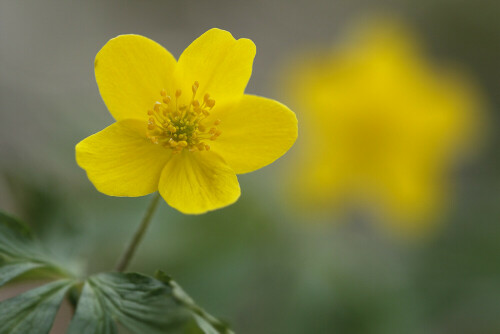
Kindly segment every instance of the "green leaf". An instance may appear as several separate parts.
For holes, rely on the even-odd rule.
[[[198,331],[193,331],[193,333],[214,334],[231,334],[233,333],[227,324],[211,315],[197,305],[189,295],[182,289],[180,285],[173,280],[162,271],[157,271],[155,275],[156,278],[172,288],[173,294],[177,301],[190,311],[195,322],[196,322]]]
[[[47,250],[41,245],[26,226],[17,220],[1,212],[0,213],[0,259],[0,286],[19,276],[28,272],[35,272],[37,277],[45,277],[49,276],[56,277],[71,277],[72,275],[54,260]]]
[[[35,245],[35,240],[28,227],[11,217],[1,212],[0,213],[0,254],[8,256],[15,259],[19,258],[21,259],[37,257],[38,256],[37,251],[38,245]]]
[[[0,333],[48,333],[62,301],[70,289],[70,299],[74,304],[78,298],[76,312],[68,330],[68,334],[117,334],[120,325],[134,333],[143,333],[160,334],[166,333],[193,334],[232,334],[227,325],[206,312],[191,299],[176,282],[162,272],[158,272],[156,278],[134,273],[102,273],[92,276],[82,283],[83,287],[61,266],[57,264],[40,244],[27,227],[15,219],[0,212],[0,287],[12,280],[29,276],[66,278],[29,291],[0,303]]]
[[[3,264],[0,260],[0,287],[19,276],[27,272],[44,266],[40,263],[28,262],[19,262]]]
[[[111,316],[111,313],[107,311],[106,306],[101,297],[94,287],[88,282],[86,282],[83,288],[78,304],[76,314],[71,323],[67,334],[75,333],[76,334],[96,334],[100,333],[105,334],[113,334],[117,333],[117,328],[115,323]]]
[[[69,280],[60,280],[26,292],[22,294],[4,301],[0,302],[0,333],[18,334],[35,333],[43,334],[49,333],[55,317],[62,301],[73,282]]]
[[[133,273],[124,274],[120,273],[103,273],[90,277],[86,282],[78,304],[75,317],[70,325],[69,334],[92,333],[99,334],[116,333],[116,327],[111,324],[110,316],[129,330],[135,333],[185,333],[184,327],[192,320],[188,311],[177,302],[170,287],[153,278],[139,274]]]

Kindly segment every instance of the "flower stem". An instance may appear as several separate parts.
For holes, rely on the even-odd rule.
[[[152,217],[157,207],[160,197],[159,192],[155,193],[146,213],[141,222],[132,239],[125,250],[117,264],[115,269],[119,272],[122,272],[126,270],[130,262],[150,223]]]

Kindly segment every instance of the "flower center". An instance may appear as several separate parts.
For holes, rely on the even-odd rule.
[[[205,94],[202,103],[195,97],[199,87],[199,83],[196,80],[192,86],[192,97],[191,101],[188,105],[184,104],[179,105],[179,99],[182,94],[180,89],[176,90],[174,99],[167,95],[164,89],[160,92],[162,98],[162,102],[157,101],[154,105],[152,110],[147,111],[149,118],[147,132],[147,137],[155,144],[163,146],[172,149],[174,153],[178,153],[185,149],[192,152],[199,151],[210,150],[210,145],[205,141],[212,141],[217,139],[221,133],[217,128],[221,121],[217,119],[210,126],[206,120],[215,104],[215,100],[211,98],[209,94]]]

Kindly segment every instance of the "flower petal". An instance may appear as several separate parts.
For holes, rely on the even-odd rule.
[[[137,35],[122,35],[112,39],[100,50],[95,59],[95,74],[101,95],[110,112],[117,121],[125,119],[147,119],[147,110],[152,108],[155,102],[159,100],[161,89],[172,92],[173,77],[176,61],[172,55],[160,45],[145,37]]]
[[[250,78],[252,70],[253,60],[255,56],[256,50],[255,44],[249,39],[243,39],[235,40],[229,32],[215,28],[208,31],[195,40],[190,46],[188,46],[179,58],[177,77],[181,78],[185,86],[183,88],[190,92],[190,88],[194,81],[198,81],[200,85],[198,93],[201,97],[208,92],[216,101],[218,105],[221,102],[241,97]]]
[[[212,152],[184,152],[173,155],[171,159],[162,171],[159,188],[160,193],[169,205],[185,214],[198,214],[224,207],[233,203],[240,197],[240,188],[236,175],[218,155]]]
[[[213,151],[221,155],[231,168],[238,174],[250,172],[270,164],[288,151],[295,141],[298,134],[297,120],[295,114],[284,105],[274,100],[252,95],[244,95],[240,101],[214,109],[211,119],[220,119],[221,123],[217,126],[222,132],[219,138],[209,144]]]
[[[115,123],[78,143],[76,147],[76,158],[78,165],[86,171],[89,179],[100,192],[112,196],[144,196],[157,190],[161,172],[171,156],[171,150],[161,147],[150,142],[146,137],[146,123],[136,120],[126,120]]]

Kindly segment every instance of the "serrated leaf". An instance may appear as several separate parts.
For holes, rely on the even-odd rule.
[[[106,310],[106,303],[104,303],[99,295],[92,286],[87,281],[84,286],[78,303],[77,310],[68,330],[68,334],[96,334],[100,333],[105,334],[117,334],[117,327],[111,316],[111,313]]]
[[[196,322],[198,331],[192,330],[193,333],[208,334],[231,334],[233,333],[227,324],[211,315],[195,303],[193,299],[181,288],[181,286],[162,271],[157,271],[155,275],[156,278],[172,288],[173,293],[175,298],[190,311],[195,322]]]
[[[0,213],[0,254],[6,255],[14,259],[21,258],[20,259],[37,257],[37,252],[33,249],[38,247],[34,244],[35,240],[28,227],[21,223],[17,220],[1,212]]]
[[[57,277],[71,277],[69,273],[52,259],[49,253],[37,240],[26,226],[17,220],[1,212],[0,213],[0,257],[3,259],[0,262],[0,287],[20,275],[37,269],[36,273],[41,274],[36,277],[45,277],[50,274]]]
[[[95,275],[85,281],[79,298],[75,316],[72,320],[68,332],[70,334],[117,334],[119,324],[134,333],[143,333],[160,334],[166,333],[193,334],[228,334],[232,333],[225,324],[204,311],[184,292],[180,286],[160,271],[157,279],[136,273],[103,273]],[[55,263],[26,226],[16,220],[0,212],[0,287],[13,279],[30,275],[37,276],[56,273],[58,277],[73,277]],[[75,280],[60,280],[29,291],[0,303],[0,333],[48,333],[63,299],[71,287],[75,286],[71,291],[78,291]]]
[[[208,322],[206,318],[201,316],[197,314],[193,314],[194,318],[199,329],[203,334],[211,334],[232,333],[231,331],[227,330],[221,331],[217,329],[209,322]]]
[[[186,309],[180,305],[174,297],[170,287],[153,278],[139,274],[133,273],[124,274],[120,273],[102,273],[91,277],[86,282],[76,310],[76,314],[70,326],[69,334],[91,333],[100,334],[116,333],[116,327],[109,327],[109,317],[115,319],[125,327],[134,333],[149,333],[153,334],[176,333],[185,333],[183,329],[191,319],[190,315]],[[100,324],[95,324],[96,320]]]
[[[60,280],[28,291],[22,294],[4,301],[0,302],[0,333],[19,334],[33,333],[42,334],[49,333],[58,310],[62,301],[73,282],[69,280]]]
[[[0,287],[12,280],[25,273],[29,271],[43,267],[44,265],[40,263],[28,262],[18,262],[3,264],[0,261]]]

